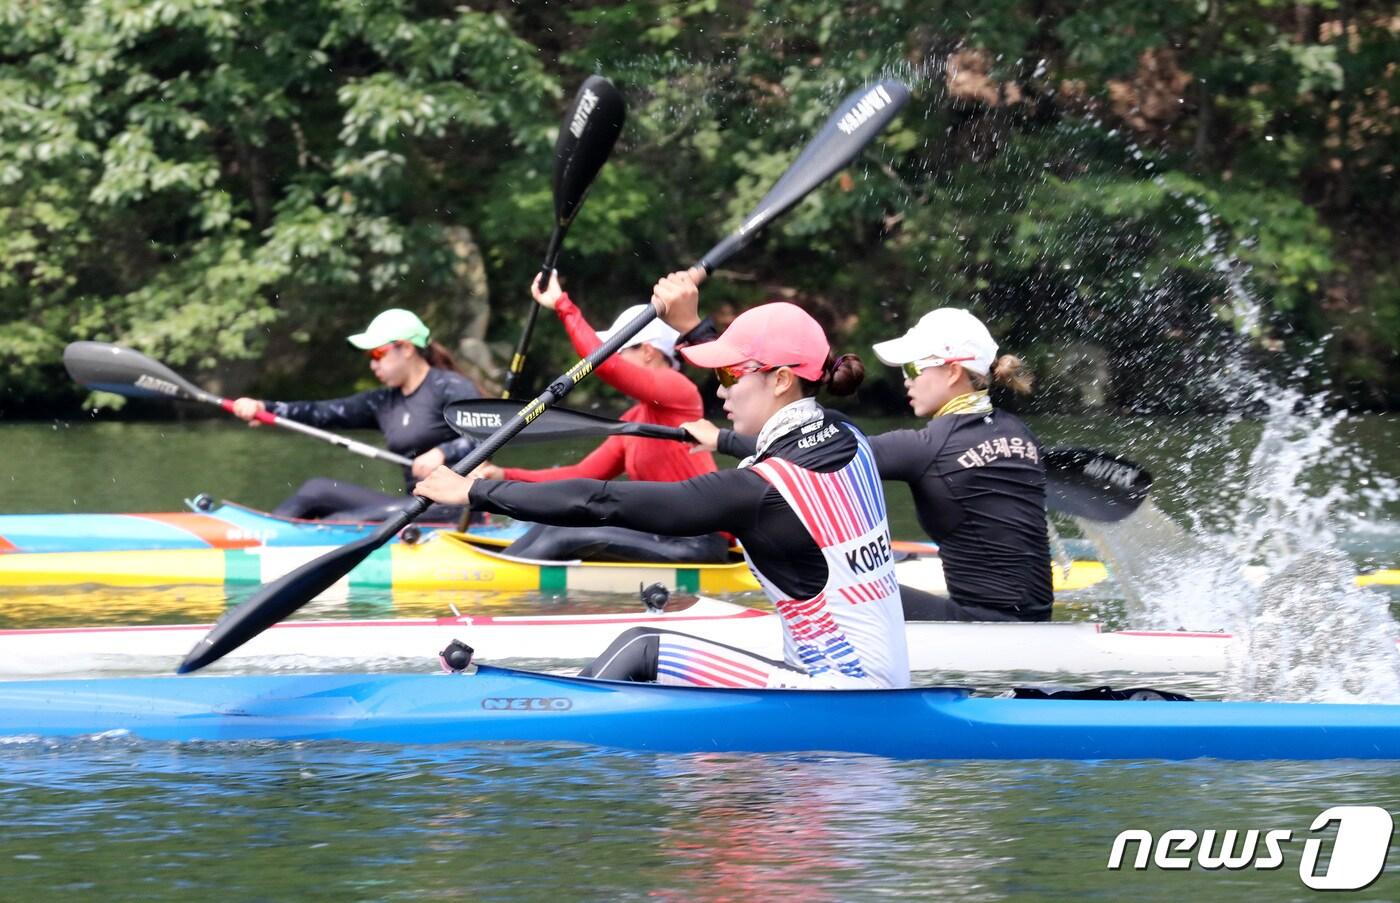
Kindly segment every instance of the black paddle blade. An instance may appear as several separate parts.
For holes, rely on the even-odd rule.
[[[383,543],[382,529],[375,533],[337,549],[305,564],[262,588],[253,596],[228,612],[190,651],[177,669],[177,673],[190,673],[211,664],[271,626],[286,618],[347,574]]]
[[[556,143],[553,189],[557,225],[565,229],[572,221],[597,174],[608,158],[625,122],[625,104],[621,94],[608,79],[595,75],[583,81],[566,115]]]
[[[884,80],[855,91],[844,99],[822,128],[741,226],[702,258],[700,265],[711,270],[742,248],[769,222],[789,209],[824,181],[848,164],[896,115],[909,99],[908,87],[895,80]]]
[[[562,248],[564,238],[598,172],[609,157],[625,120],[625,105],[621,95],[608,80],[600,76],[592,76],[584,81],[567,111],[556,142],[553,175],[553,195],[556,219],[536,283],[542,291],[547,285]],[[538,315],[539,307],[531,302],[526,322],[505,376],[502,398],[514,397],[515,383],[524,367],[526,354]]]
[[[688,433],[677,427],[621,421],[592,413],[552,406],[537,416],[515,438],[515,442],[536,442],[615,435],[632,435],[681,441],[692,441]],[[487,439],[520,411],[520,403],[502,399],[482,398],[454,402],[444,407],[444,416],[449,426],[459,434],[479,442]]]
[[[459,434],[479,442],[486,440],[522,410],[519,402],[505,399],[482,398],[452,402],[444,408],[444,417],[449,426]],[[610,432],[609,426],[620,422],[568,409],[553,408],[542,413],[529,423],[515,438],[514,442],[538,442],[572,438],[606,435]]]
[[[160,363],[134,350],[106,343],[79,340],[65,347],[63,358],[66,369],[75,381],[86,387],[130,397],[177,398],[200,400],[205,393]]]
[[[1152,476],[1135,462],[1103,452],[1084,448],[1048,449],[1045,454],[1047,506],[1051,510],[1096,521],[1111,522],[1122,520],[1138,508],[1149,493],[1152,483]]]

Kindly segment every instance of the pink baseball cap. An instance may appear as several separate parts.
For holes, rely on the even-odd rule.
[[[736,317],[719,338],[714,341],[680,349],[681,354],[695,366],[709,368],[734,366],[751,360],[767,366],[788,366],[801,378],[814,381],[822,379],[831,348],[823,329],[810,315],[796,305],[786,302],[771,302],[750,309]]]

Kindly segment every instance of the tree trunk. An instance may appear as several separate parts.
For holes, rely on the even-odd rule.
[[[490,321],[489,287],[483,257],[470,229],[460,224],[444,228],[444,237],[454,257],[453,271],[455,290],[451,296],[430,301],[425,307],[426,320],[447,326],[443,332],[444,342],[455,354],[464,371],[477,382],[486,395],[498,395],[500,391],[499,377],[504,367],[485,340]]]

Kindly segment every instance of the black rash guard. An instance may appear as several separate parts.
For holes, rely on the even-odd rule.
[[[544,483],[479,480],[471,487],[470,509],[563,526],[614,525],[655,533],[686,536],[725,531],[739,539],[759,570],[792,598],[805,599],[817,595],[827,583],[827,567],[821,550],[778,490],[749,468],[712,472],[684,481],[666,483],[575,479]],[[762,456],[784,459],[821,474],[838,470],[850,463],[859,447],[851,428],[834,430],[831,437],[806,449],[798,447],[804,432],[797,428],[777,438]],[[850,424],[839,412],[824,411],[823,427],[832,423]]]
[[[934,418],[921,430],[897,430],[869,438],[882,479],[909,483],[920,528],[938,544],[950,597],[957,605],[1015,612],[1018,619],[1048,619],[1053,600],[1050,553],[1045,520],[1045,475],[1040,442],[1021,419],[1001,410],[983,414],[950,414]],[[721,430],[718,451],[737,458],[752,453],[755,438]]]
[[[397,454],[413,458],[435,447],[442,450],[449,466],[464,457],[476,445],[472,439],[457,436],[444,420],[443,409],[450,402],[480,398],[480,392],[469,378],[449,370],[432,367],[420,386],[409,396],[397,388],[383,387],[343,398],[320,401],[264,402],[270,411],[279,416],[320,428],[379,428],[389,449]],[[406,488],[410,490],[416,481],[405,467]]]
[[[919,524],[938,545],[951,598],[959,604],[1011,609],[1023,614],[1049,613],[1053,600],[1050,553],[1045,517],[1045,473],[1040,443],[1022,420],[1001,410],[980,414],[949,414],[932,418],[923,429],[891,431],[870,439],[882,478],[909,483]]]

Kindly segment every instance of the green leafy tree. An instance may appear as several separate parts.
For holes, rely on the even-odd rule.
[[[39,389],[66,341],[82,338],[122,341],[176,365],[200,367],[290,347],[268,337],[342,331],[383,306],[423,306],[426,296],[453,295],[453,246],[446,231],[459,225],[486,176],[510,158],[546,155],[560,87],[500,14],[401,2],[205,2],[201,0],[102,0],[95,2],[6,2],[0,11],[0,309],[0,371],[11,394]]]
[[[1368,0],[991,1],[974,6],[929,0],[872,0],[848,5],[804,0],[645,0],[541,4],[115,2],[0,2],[0,400],[51,400],[58,350],[73,338],[111,338],[265,392],[329,390],[365,377],[352,355],[321,353],[377,309],[397,304],[421,310],[449,338],[484,329],[499,346],[515,339],[550,224],[550,148],[566,92],[590,71],[608,74],[628,97],[628,128],[572,230],[561,264],[570,289],[598,325],[640,299],[658,275],[687,264],[740,221],[841,97],[874,76],[900,76],[914,89],[910,108],[853,166],[785,217],[705,288],[706,307],[723,315],[773,296],[798,300],[827,322],[843,351],[894,334],[933,305],[965,305],[988,317],[1005,348],[1028,355],[1042,375],[1041,406],[1190,410],[1230,403],[1209,380],[1189,379],[1243,352],[1282,366],[1291,351],[1331,334],[1329,373],[1351,404],[1384,407],[1400,404],[1396,162],[1400,35],[1392,5]],[[543,328],[531,353],[527,382],[560,370],[573,355],[558,328]],[[901,406],[897,374],[880,368],[865,398]]]

